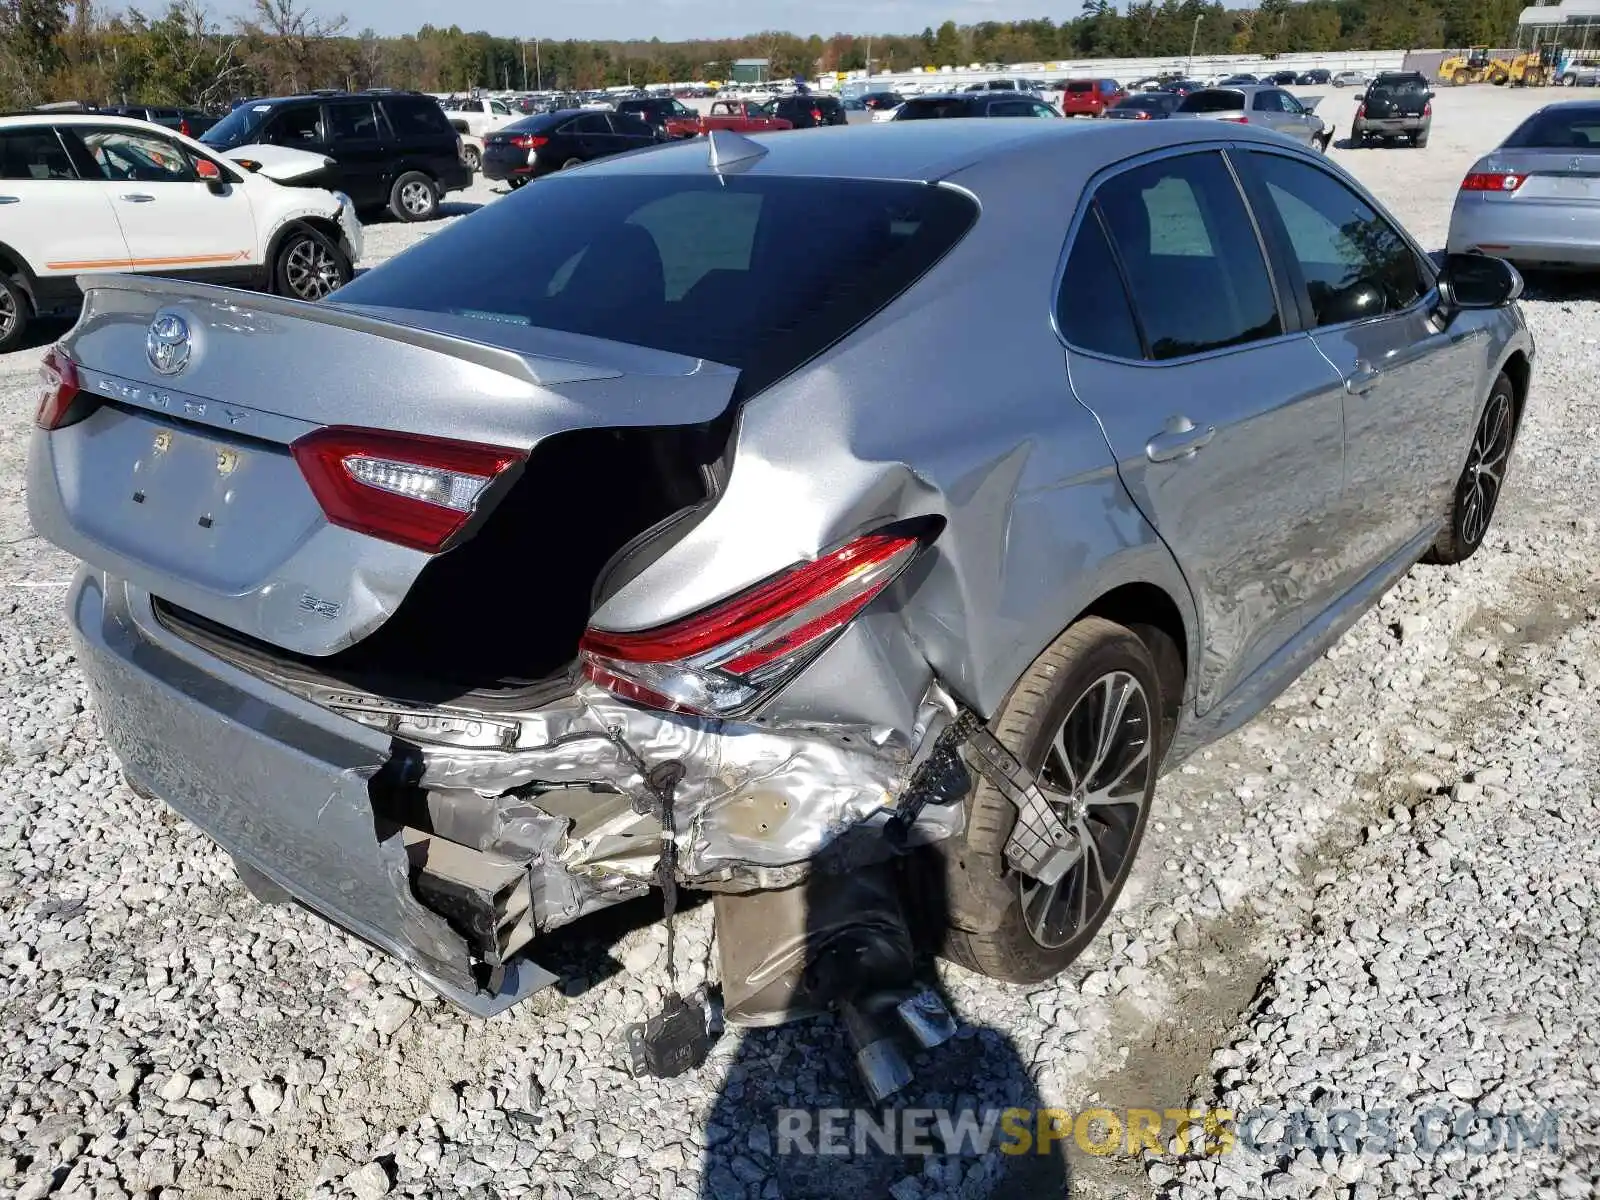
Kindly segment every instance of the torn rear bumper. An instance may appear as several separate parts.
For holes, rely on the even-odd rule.
[[[966,782],[942,736],[956,715],[955,703],[925,675],[907,684],[905,716],[889,726],[807,720],[742,725],[698,720],[635,708],[591,686],[527,712],[474,713],[447,708],[413,710],[376,698],[263,678],[182,637],[159,619],[146,592],[88,569],[71,590],[70,615],[106,738],[135,786],[167,802],[273,888],[411,965],[448,998],[480,1016],[500,1011],[555,979],[526,960],[538,934],[644,892],[659,882],[663,829],[659,800],[645,776],[665,763],[683,768],[673,801],[678,882],[729,893],[791,887],[816,871],[849,872],[960,831]],[[865,628],[851,631],[831,653],[883,655]]]
[[[391,755],[391,740],[285,694],[194,649],[160,628],[143,593],[93,571],[83,571],[71,591],[69,613],[104,734],[133,784],[158,796],[242,862],[330,921],[409,964],[450,1000],[485,1017],[556,981],[553,975],[526,961],[510,965],[492,992],[484,990],[465,939],[413,896],[404,830],[375,820],[369,787]]]

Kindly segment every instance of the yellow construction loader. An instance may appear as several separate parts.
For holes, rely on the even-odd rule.
[[[1439,74],[1441,79],[1454,86],[1463,86],[1482,82],[1490,77],[1492,62],[1487,47],[1474,47],[1447,57],[1440,65]]]
[[[1493,59],[1489,65],[1489,81],[1497,86],[1523,86],[1538,87],[1547,86],[1553,81],[1554,73],[1553,66],[1545,61],[1545,56],[1536,50],[1531,52],[1520,53],[1509,59]]]

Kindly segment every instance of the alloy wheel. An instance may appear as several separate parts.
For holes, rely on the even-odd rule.
[[[432,204],[432,196],[427,185],[419,180],[404,184],[400,193],[401,204],[412,215],[424,215],[429,212]]]
[[[1053,739],[1039,783],[1057,817],[1074,834],[1078,857],[1055,884],[1044,884],[1028,876],[1018,876],[1023,920],[1033,941],[1047,949],[1057,949],[1094,924],[1115,895],[1122,876],[1131,865],[1131,850],[1153,774],[1151,705],[1145,690],[1133,675],[1119,670],[1100,677],[1077,700]]]
[[[18,319],[18,313],[15,299],[11,291],[6,288],[0,288],[0,341],[3,341],[13,333]]]
[[[284,274],[290,291],[298,298],[310,301],[321,300],[342,285],[340,266],[329,248],[316,239],[305,237],[295,242],[287,251],[284,262]]]
[[[1511,398],[1498,390],[1491,398],[1478,427],[1459,486],[1457,506],[1460,536],[1467,545],[1476,545],[1484,535],[1492,518],[1504,480],[1512,441]]]

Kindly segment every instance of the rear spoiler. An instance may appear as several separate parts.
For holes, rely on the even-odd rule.
[[[352,307],[300,301],[267,293],[247,292],[221,286],[154,276],[126,274],[78,275],[77,283],[84,296],[84,318],[94,314],[100,293],[129,293],[205,303],[257,313],[283,316],[363,333],[449,355],[501,373],[534,386],[544,381],[524,356],[512,350],[372,316]]]

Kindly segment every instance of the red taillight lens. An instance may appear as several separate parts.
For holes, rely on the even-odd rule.
[[[1228,123],[1248,124],[1248,117],[1244,116],[1236,117],[1225,117],[1219,119]]]
[[[820,109],[813,109],[811,113],[812,119],[820,124],[823,119],[823,114]]]
[[[347,427],[329,427],[301,438],[290,449],[329,523],[431,554],[444,550],[469,522],[491,486],[526,457],[523,452],[479,444]]]
[[[621,697],[647,706],[697,715],[724,717],[746,711],[789,680],[904,571],[923,546],[918,538],[901,534],[879,533],[864,536],[812,562],[798,565],[727,601],[663,627],[635,633],[588,629],[579,646],[587,677]]]
[[[1431,118],[1432,112],[1431,101],[1425,103],[1424,109],[1422,114],[1424,118]]]
[[[39,398],[35,421],[40,429],[48,431],[58,429],[87,414],[87,409],[73,415],[74,402],[82,393],[76,365],[58,345],[48,350],[42,361],[40,371]]]
[[[1527,178],[1526,174],[1507,172],[1475,172],[1466,176],[1461,185],[1461,191],[1478,192],[1515,192]]]
[[[1359,120],[1364,118],[1365,114],[1365,108],[1364,103],[1360,103],[1355,111],[1354,119]]]
[[[535,149],[548,144],[549,139],[545,137],[526,134],[513,135],[508,139],[510,144],[520,149]]]

